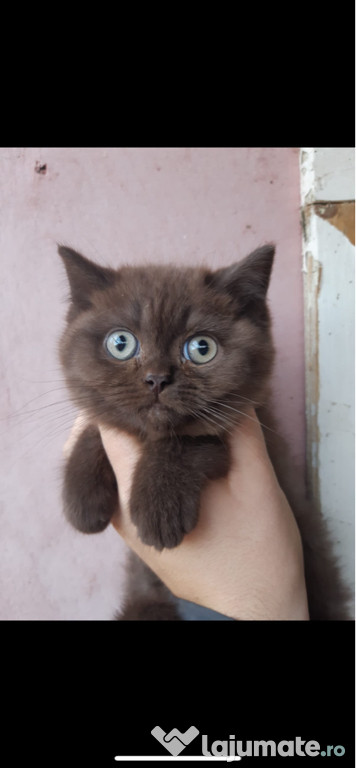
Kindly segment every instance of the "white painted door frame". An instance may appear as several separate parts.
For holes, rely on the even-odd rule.
[[[355,149],[301,148],[300,160],[303,237],[303,262],[305,309],[306,410],[307,434],[307,475],[309,492],[319,504],[333,537],[337,554],[347,583],[354,586],[355,444],[354,439],[355,359],[354,311],[355,307],[355,153]]]

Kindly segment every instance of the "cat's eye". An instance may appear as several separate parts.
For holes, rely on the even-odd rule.
[[[183,354],[185,358],[199,365],[209,362],[216,356],[217,350],[217,344],[211,337],[204,335],[198,335],[193,337],[192,337],[186,341],[183,347]]]
[[[106,348],[110,355],[119,360],[128,360],[137,354],[139,347],[138,339],[130,332],[126,330],[118,330],[113,332],[106,338],[105,343]]]

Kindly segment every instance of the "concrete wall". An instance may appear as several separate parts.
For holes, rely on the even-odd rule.
[[[153,261],[187,264],[203,261],[212,266],[229,264],[265,242],[274,241],[278,248],[270,293],[278,354],[275,376],[275,396],[280,419],[280,429],[289,442],[298,472],[304,473],[304,370],[302,278],[298,149],[89,149],[9,149],[0,150],[1,358],[1,471],[0,619],[109,619],[120,603],[125,546],[111,527],[100,536],[87,537],[71,529],[62,517],[60,499],[61,448],[73,420],[73,409],[68,403],[57,360],[57,343],[66,310],[67,284],[56,250],[56,241],[66,242],[99,262],[117,266],[124,261]]]

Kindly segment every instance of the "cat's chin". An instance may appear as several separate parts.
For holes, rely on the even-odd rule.
[[[166,432],[175,425],[177,418],[175,413],[170,409],[159,403],[155,403],[148,408],[146,415],[147,425],[152,431]]]

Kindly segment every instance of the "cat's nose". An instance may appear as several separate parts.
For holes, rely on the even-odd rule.
[[[148,373],[145,380],[151,392],[155,394],[159,394],[167,385],[171,383],[171,376],[168,374],[156,374]]]

